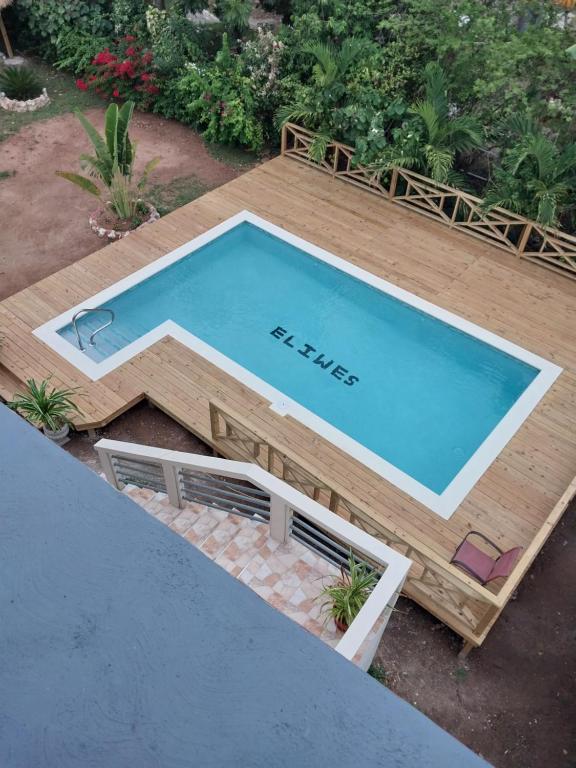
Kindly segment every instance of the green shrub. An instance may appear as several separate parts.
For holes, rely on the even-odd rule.
[[[202,43],[198,33],[198,28],[189,21],[183,14],[163,11],[150,6],[146,15],[151,48],[154,55],[155,66],[160,73],[169,77],[173,77],[175,72],[183,68],[187,62],[198,61],[204,58]]]
[[[145,15],[149,5],[148,0],[112,0],[110,17],[115,35],[137,34],[140,36],[146,33],[146,20]]]
[[[58,36],[72,26],[78,32],[99,36],[112,32],[112,27],[108,12],[109,0],[30,0],[19,0],[14,6],[19,34],[19,43],[26,47],[38,47],[50,58],[54,57]]]
[[[23,66],[16,67],[6,67],[0,71],[0,92],[2,92],[10,99],[22,101],[33,99],[41,95],[42,91],[42,85],[40,80],[34,71],[27,67]]]
[[[69,27],[63,29],[56,40],[55,47],[56,67],[71,72],[76,75],[82,75],[87,72],[97,54],[111,44],[111,40],[105,37],[99,37]]]
[[[178,77],[167,84],[165,91],[158,99],[155,110],[167,117],[173,117],[197,127],[208,142],[241,145],[257,152],[263,147],[264,131],[256,110],[257,103],[252,87],[251,78],[243,72],[242,59],[230,53],[226,35],[224,35],[222,47],[214,62],[207,65],[188,63]]]

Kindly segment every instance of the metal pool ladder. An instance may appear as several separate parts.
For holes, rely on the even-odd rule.
[[[77,337],[78,346],[81,351],[86,351],[82,341],[77,325],[78,317],[90,313],[104,312],[110,314],[110,319],[93,331],[89,338],[88,343],[89,347],[95,345],[94,339],[96,335],[112,324],[115,318],[115,313],[109,308],[101,307],[103,308],[84,308],[77,311],[72,318],[71,322]]]

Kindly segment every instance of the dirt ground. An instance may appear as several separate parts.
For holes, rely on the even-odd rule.
[[[375,661],[389,687],[498,768],[576,768],[576,762],[576,546],[576,504],[566,514],[481,649],[472,651],[463,664],[457,658],[462,643],[453,633],[416,605],[405,599],[400,601],[387,629]],[[210,453],[211,449],[158,410],[142,403],[99,432],[98,436],[199,453]],[[71,453],[97,470],[93,440],[86,435],[76,435],[67,447]]]
[[[15,175],[0,180],[0,300],[106,245],[88,227],[88,214],[98,207],[98,201],[72,184],[55,175],[56,170],[80,172],[78,157],[83,152],[90,152],[89,141],[73,113],[30,124],[0,144],[0,171],[16,171]],[[203,192],[230,180],[239,174],[240,170],[213,157],[199,136],[186,126],[154,115],[137,113],[132,121],[131,136],[138,144],[136,170],[142,169],[147,161],[158,155],[163,159],[149,179],[152,186],[193,177]],[[104,108],[96,108],[85,113],[98,127],[102,128]]]

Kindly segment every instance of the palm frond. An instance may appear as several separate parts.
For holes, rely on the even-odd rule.
[[[146,165],[138,183],[137,186],[138,189],[143,189],[147,183],[149,175],[156,167],[162,158],[158,156],[150,160]]]
[[[456,152],[465,152],[476,148],[482,145],[484,138],[484,133],[481,124],[473,117],[465,115],[454,118],[448,122],[445,132],[451,146]]]
[[[106,142],[109,154],[113,160],[117,161],[118,155],[118,116],[119,112],[117,104],[113,103],[108,106],[105,115],[105,127],[104,129]]]
[[[109,153],[106,143],[92,124],[83,114],[80,110],[76,110],[75,113],[94,147],[97,157],[104,162],[107,162],[110,168],[112,167],[112,159]]]
[[[429,142],[434,142],[439,132],[440,117],[432,101],[424,100],[413,105],[411,112],[421,119],[426,129]]]
[[[545,226],[553,226],[557,224],[557,213],[559,197],[553,191],[547,190],[538,196],[538,213],[537,217],[539,222]]]
[[[99,198],[101,197],[101,192],[97,185],[89,179],[78,174],[69,172],[60,171],[56,171],[56,175],[68,180],[75,184],[85,191]]]
[[[445,183],[449,173],[452,168],[454,161],[454,152],[449,149],[431,145],[427,145],[424,149],[424,153],[428,167],[429,172],[432,179],[441,183]]]
[[[321,85],[325,87],[333,83],[338,73],[338,67],[336,59],[336,50],[332,44],[317,41],[306,45],[302,48],[303,52],[311,55],[316,59],[316,63],[314,67],[315,76]]]
[[[352,37],[353,38],[347,38],[343,43],[338,54],[337,59],[339,74],[342,76],[346,74],[351,66],[359,57],[365,49],[365,41],[361,39]]]
[[[321,133],[317,133],[314,137],[310,145],[308,152],[309,158],[318,163],[324,160],[328,146],[332,140],[329,135]]]
[[[316,127],[314,124],[319,115],[318,111],[310,107],[303,103],[293,103],[280,107],[277,111],[275,117],[275,122],[278,128],[281,128],[285,123],[290,122],[302,123],[306,127]]]
[[[514,136],[518,138],[523,138],[537,133],[537,127],[535,122],[531,116],[526,113],[519,112],[509,115],[498,123],[496,132],[498,136]]]
[[[85,154],[80,154],[80,165],[83,170],[87,170],[92,177],[99,179],[105,183],[109,169],[106,163],[93,156]]]
[[[128,133],[128,129],[133,115],[134,107],[134,102],[126,102],[120,109],[118,113],[117,132],[118,160],[119,166],[124,174],[129,175],[132,167],[134,154]]]
[[[432,103],[438,115],[442,118],[448,117],[448,99],[447,95],[448,89],[447,79],[443,69],[438,62],[429,62],[424,69],[425,84],[426,100]]]

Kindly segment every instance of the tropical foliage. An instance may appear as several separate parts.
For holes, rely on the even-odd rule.
[[[551,0],[292,0],[261,0],[262,6],[281,15],[284,23],[274,32],[256,33],[248,23],[251,0],[220,0],[213,6],[221,22],[201,25],[187,20],[186,11],[204,8],[202,0],[45,0],[20,0],[6,12],[23,45],[31,45],[78,75],[80,87],[99,88],[104,97],[135,101],[139,106],[187,122],[202,132],[207,140],[239,144],[257,150],[278,140],[278,124],[287,119],[298,120],[318,134],[311,151],[320,157],[330,138],[354,145],[358,160],[382,173],[395,164],[415,169],[440,181],[472,187],[481,195],[488,189],[489,204],[498,199],[543,222],[572,228],[574,211],[569,162],[576,137],[575,29],[563,6]],[[501,132],[500,123],[516,116],[534,125],[529,133]]]
[[[357,561],[351,551],[346,565],[341,567],[340,576],[322,590],[321,596],[326,598],[323,607],[324,611],[330,615],[341,628],[349,627],[352,623],[369,597],[377,583],[378,579],[377,573],[366,564]]]
[[[58,170],[57,175],[72,182],[88,193],[102,200],[103,192],[110,199],[103,199],[119,219],[124,221],[135,220],[141,206],[140,196],[147,182],[148,176],[157,164],[160,158],[155,158],[147,163],[142,174],[138,180],[134,180],[134,165],[136,157],[136,148],[129,136],[129,128],[134,109],[134,102],[127,102],[120,110],[116,104],[111,104],[106,111],[104,137],[100,136],[97,130],[81,112],[77,111],[76,114],[92,144],[95,155],[81,154],[80,159],[82,168],[88,172],[88,176]]]
[[[25,391],[14,396],[13,400],[7,403],[8,406],[19,413],[30,422],[38,426],[44,427],[55,432],[69,422],[71,413],[81,413],[73,398],[79,394],[77,389],[49,387],[51,379],[47,378],[38,383],[33,379],[27,379]]]
[[[520,116],[509,119],[502,130],[511,134],[515,142],[506,153],[501,166],[497,169],[485,196],[485,203],[488,207],[501,206],[517,212],[523,213],[545,225],[558,225],[564,215],[569,214],[573,207],[576,194],[576,144],[570,144],[561,149],[555,141],[544,135],[532,120]]]
[[[453,171],[458,155],[474,150],[483,143],[483,130],[477,119],[467,114],[459,114],[459,110],[449,102],[446,75],[438,63],[432,62],[427,65],[424,72],[425,82],[423,98],[413,104],[401,126],[393,130],[391,143],[383,148],[381,159],[373,164],[377,171],[388,170],[394,166],[409,168],[422,172],[436,181],[462,186],[464,182],[461,175]]]

